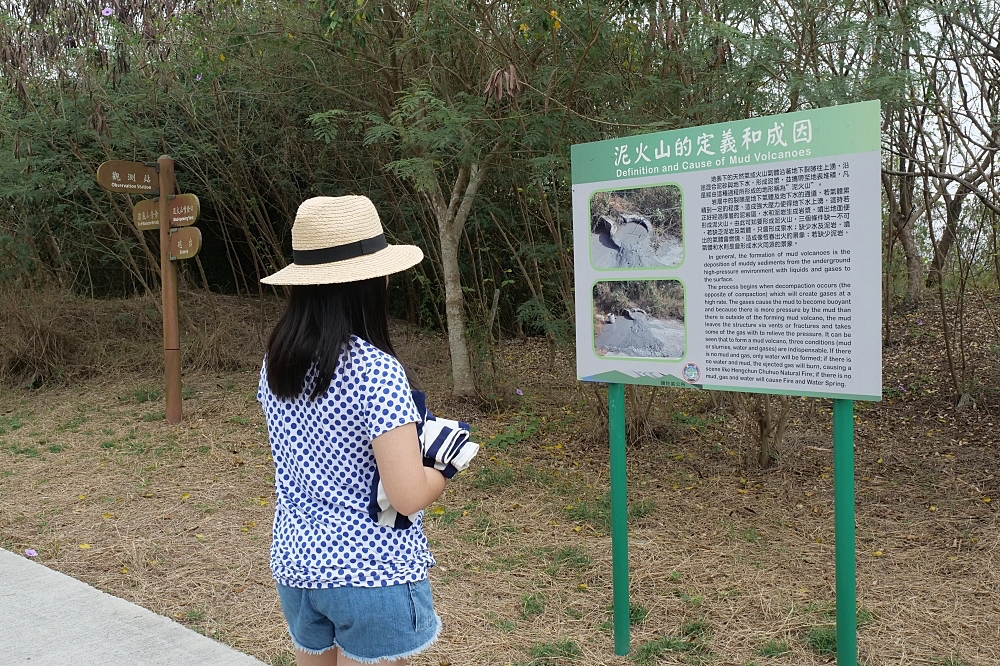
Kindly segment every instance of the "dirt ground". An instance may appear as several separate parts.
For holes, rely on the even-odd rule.
[[[427,514],[427,530],[438,564],[430,576],[444,628],[440,641],[413,664],[627,664],[808,665],[830,663],[834,586],[830,403],[811,399],[796,400],[786,444],[775,470],[760,471],[734,414],[696,391],[661,390],[655,397],[645,437],[629,449],[632,656],[614,657],[611,630],[611,542],[608,533],[606,434],[599,389],[576,383],[572,359],[557,350],[552,366],[543,340],[507,341],[496,350],[500,379],[490,388],[500,399],[479,408],[447,399],[447,350],[442,338],[398,327],[399,353],[425,381],[435,413],[473,421],[484,447],[472,470],[457,478]],[[290,645],[268,569],[273,475],[261,412],[255,400],[256,372],[185,372],[185,421],[175,428],[164,423],[160,381],[156,373],[79,381],[72,385],[0,392],[0,546],[20,553],[35,548],[39,562],[153,610],[277,666],[292,664]],[[952,410],[940,334],[916,315],[895,322],[900,344],[885,349],[886,401],[857,407],[857,518],[861,664],[991,666],[1000,663],[997,505],[1000,495],[996,466],[998,391],[984,387],[975,403],[961,412]],[[984,342],[977,352],[986,386],[996,386],[996,347]],[[645,390],[632,396],[639,405],[649,399]]]

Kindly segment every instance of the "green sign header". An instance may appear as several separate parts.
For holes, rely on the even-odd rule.
[[[572,146],[572,176],[574,184],[620,180],[677,173],[876,151],[880,150],[880,102],[870,101],[785,114],[614,139]]]

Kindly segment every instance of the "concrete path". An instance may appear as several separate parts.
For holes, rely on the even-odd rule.
[[[104,593],[77,580],[0,548],[0,664],[7,666],[189,666],[205,664],[216,666],[264,666],[263,662],[197,633],[171,620],[131,603]]]

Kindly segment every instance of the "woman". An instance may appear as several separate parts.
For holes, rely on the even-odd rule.
[[[258,399],[264,408],[275,467],[276,505],[270,562],[299,666],[350,666],[359,663],[405,664],[406,657],[426,649],[438,636],[442,624],[433,607],[427,571],[435,563],[423,533],[420,512],[441,494],[447,481],[441,472],[423,464],[416,426],[420,420],[404,368],[396,358],[388,332],[387,276],[418,264],[424,256],[417,246],[388,246],[375,206],[365,196],[313,197],[300,205],[292,230],[293,263],[261,282],[292,287],[286,310],[271,334],[260,379]],[[380,482],[393,508],[413,519],[405,530],[381,525],[369,518],[373,489]]]

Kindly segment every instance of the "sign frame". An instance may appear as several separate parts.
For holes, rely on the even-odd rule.
[[[881,400],[881,349],[878,317],[867,316],[881,310],[881,278],[880,137],[880,104],[873,101],[574,145],[572,149],[577,345],[577,373],[580,380],[865,400]],[[620,330],[622,313],[605,309],[623,301],[646,305],[633,299],[598,297],[599,284],[605,293],[615,281],[633,291],[658,282],[661,300],[684,301],[676,320],[649,323],[678,327],[685,340],[648,352],[648,348],[665,341],[646,336],[641,345],[622,352],[604,329],[603,315]],[[628,248],[611,239],[615,223],[638,217],[648,237],[645,250]],[[763,147],[773,140],[781,150]],[[703,149],[716,158],[697,155]]]

